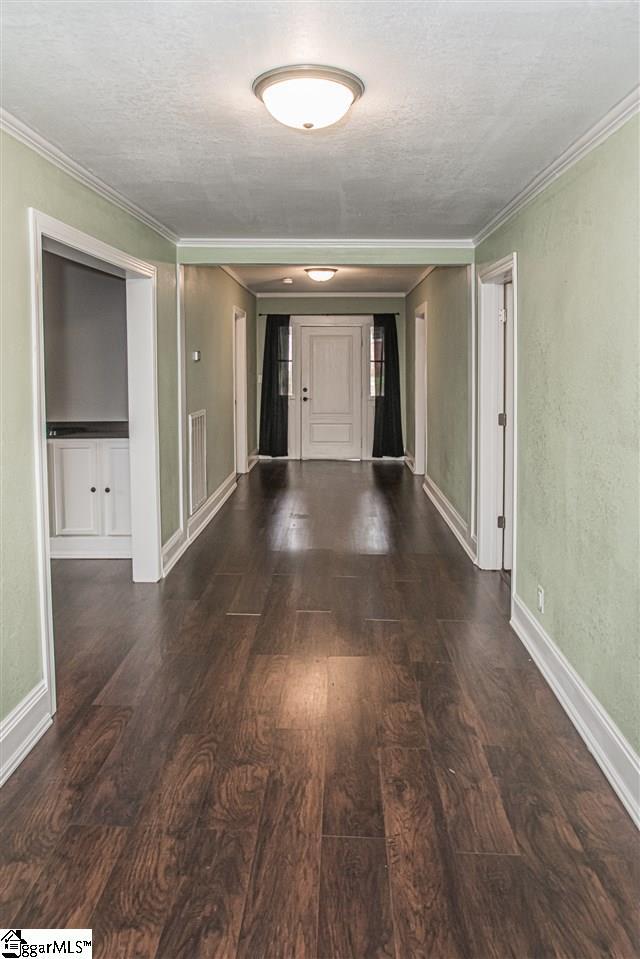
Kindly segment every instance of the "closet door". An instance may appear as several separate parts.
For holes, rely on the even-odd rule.
[[[128,440],[101,440],[100,448],[103,512],[104,519],[103,534],[107,536],[127,536],[131,534],[130,489],[129,450]]]
[[[57,440],[53,442],[54,516],[54,529],[57,536],[93,536],[100,534],[100,494],[98,480],[98,455],[97,442],[93,440]]]

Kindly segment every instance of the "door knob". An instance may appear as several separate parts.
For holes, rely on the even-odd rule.
[[[105,487],[105,493],[110,493],[110,489],[109,487]]]
[[[308,392],[308,388],[307,387],[303,387],[303,391],[304,393]]]
[[[306,397],[303,397],[303,402],[308,402],[308,397],[304,396]]]
[[[91,492],[94,493],[96,492],[96,487],[94,486],[93,485],[90,489]]]

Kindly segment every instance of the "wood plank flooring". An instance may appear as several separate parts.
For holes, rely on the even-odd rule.
[[[165,580],[157,585],[133,585],[128,562],[53,562],[53,581],[59,709],[53,726],[0,792],[0,925],[93,927],[95,959],[570,959],[640,957],[638,836],[622,807],[507,622],[508,596],[499,576],[474,569],[409,471],[396,463],[260,463]]]

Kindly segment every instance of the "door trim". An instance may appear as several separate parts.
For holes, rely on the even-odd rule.
[[[502,569],[502,535],[497,526],[497,517],[502,511],[501,486],[499,480],[502,458],[502,442],[497,423],[502,401],[501,393],[503,378],[500,367],[502,326],[499,317],[499,311],[502,307],[501,295],[504,282],[513,282],[513,355],[511,359],[513,371],[513,409],[512,413],[514,450],[512,486],[513,508],[512,538],[513,560],[511,576],[511,590],[512,604],[516,589],[517,491],[518,436],[517,389],[518,288],[517,283],[517,255],[516,252],[478,270],[477,274],[478,318],[478,434],[477,471],[477,548],[478,566],[483,569]]]
[[[43,239],[47,237],[124,270],[126,275],[127,343],[129,418],[135,425],[129,438],[130,448],[133,579],[140,582],[156,582],[162,575],[161,546],[158,406],[157,385],[156,304],[157,271],[155,267],[31,207],[29,211],[32,344],[32,416],[34,449],[39,607],[42,661],[51,715],[56,711],[56,701],[52,604],[50,531],[44,359],[44,326],[42,284]]]
[[[369,380],[369,361],[368,348],[370,335],[369,331],[373,324],[373,314],[343,315],[310,315],[292,315],[290,319],[292,331],[293,387],[293,394],[289,399],[289,459],[300,460],[302,447],[301,438],[302,423],[301,412],[302,392],[301,331],[303,327],[361,327],[361,360],[362,364],[361,385],[361,460],[370,460],[372,449],[374,401],[369,396],[368,384]]]
[[[427,476],[427,430],[428,426],[427,401],[427,333],[428,326],[427,313],[428,307],[426,301],[415,308],[414,313],[414,442],[413,473]]]
[[[234,305],[233,310],[233,378],[234,408],[234,467],[236,473],[248,473],[247,378],[246,347],[246,330],[247,316],[246,311]]]

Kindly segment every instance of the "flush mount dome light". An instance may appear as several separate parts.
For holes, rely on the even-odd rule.
[[[332,67],[312,65],[295,65],[270,70],[260,75],[254,82],[252,88],[254,93],[264,104],[273,117],[283,124],[297,129],[310,130],[323,128],[332,125],[344,116],[352,104],[364,94],[364,85],[358,77],[347,71]]]
[[[332,279],[338,271],[333,268],[309,268],[304,270],[311,279],[317,282],[325,282]]]

